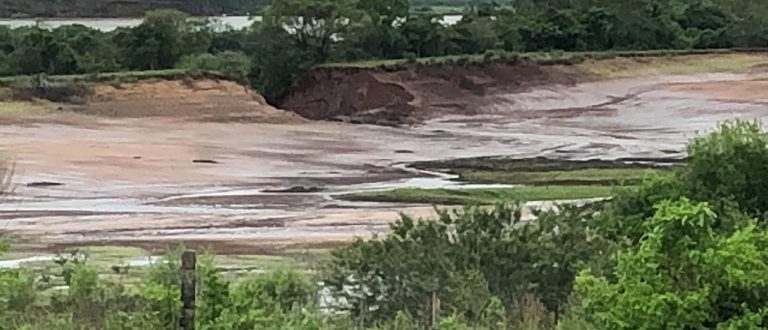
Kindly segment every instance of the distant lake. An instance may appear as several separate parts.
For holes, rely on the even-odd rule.
[[[77,24],[107,32],[123,27],[133,27],[142,23],[143,18],[44,18],[42,19],[0,19],[0,25],[5,25],[14,28],[38,25],[45,28],[57,28],[61,26]],[[224,26],[228,26],[235,29],[240,29],[250,26],[252,23],[250,16],[222,16],[218,17],[210,17],[211,20]]]
[[[80,24],[92,28],[107,32],[123,27],[133,27],[138,25],[144,20],[141,18],[67,18],[23,19],[6,19],[0,18],[0,25],[5,25],[14,28],[25,26],[33,26],[37,24],[42,27],[47,28],[56,28],[66,25]],[[237,16],[217,16],[215,17],[209,17],[215,24],[219,24],[222,28],[227,27],[235,29],[241,29],[251,26],[254,20],[259,20],[261,17]],[[452,25],[461,20],[462,15],[448,15],[443,16],[442,23],[446,25]]]

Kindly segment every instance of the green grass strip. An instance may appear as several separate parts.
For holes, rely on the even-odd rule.
[[[477,170],[459,170],[458,172],[460,181],[474,183],[491,183],[514,184],[537,185],[606,185],[635,184],[643,179],[665,170],[657,169],[627,168],[601,169],[593,168],[591,169],[586,169],[567,171],[499,171]]]
[[[484,205],[512,201],[542,201],[598,198],[611,196],[614,188],[609,186],[590,185],[568,185],[566,186],[525,186],[510,188],[468,189],[433,189],[405,188],[386,191],[378,191],[357,193],[338,196],[341,200],[356,201],[437,204],[445,205],[476,204]]]

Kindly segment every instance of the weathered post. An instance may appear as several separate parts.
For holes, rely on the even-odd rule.
[[[431,298],[431,323],[432,329],[438,329],[439,327],[439,318],[440,304],[440,300],[436,292],[433,291]]]
[[[182,255],[181,272],[181,297],[182,305],[181,316],[179,320],[179,325],[182,330],[194,330],[195,297],[196,295],[196,278],[195,274],[196,256],[195,251],[184,251]]]

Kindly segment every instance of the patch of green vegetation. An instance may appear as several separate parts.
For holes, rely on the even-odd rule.
[[[51,260],[43,260],[24,262],[20,263],[21,268],[28,271],[50,275],[47,285],[53,287],[64,285],[62,277],[57,275],[61,273],[62,269],[60,265],[65,259],[69,263],[79,260],[85,260],[88,266],[99,274],[99,278],[115,280],[127,285],[137,284],[142,277],[146,276],[150,265],[157,261],[150,252],[140,248],[117,246],[82,246],[68,249]],[[316,251],[302,250],[286,251],[280,255],[216,255],[213,260],[214,264],[219,267],[232,278],[238,278],[255,272],[259,273],[280,270],[305,271],[329,251],[321,248]],[[1,255],[0,260],[13,260],[30,258],[39,254],[29,252],[13,252]]]
[[[459,178],[460,181],[473,183],[492,183],[538,185],[605,185],[634,184],[639,182],[643,179],[663,171],[662,169],[624,168],[608,168],[604,169],[596,168],[567,171],[516,171],[512,172],[504,171],[474,170],[458,170]]]
[[[220,79],[230,79],[219,72],[184,69],[167,69],[165,70],[129,71],[102,73],[65,75],[55,75],[38,77],[34,75],[27,75],[0,77],[0,86],[15,87],[33,87],[39,85],[42,78],[44,84],[49,85],[65,85],[77,83],[128,83],[142,80],[159,79],[171,80],[175,79],[194,78],[201,78],[210,77]]]
[[[459,6],[451,6],[436,5],[432,6],[411,6],[411,12],[415,14],[438,15],[461,15],[465,13],[467,7]]]
[[[399,203],[417,203],[447,205],[474,204],[486,205],[499,202],[518,201],[542,201],[598,198],[611,196],[614,188],[607,186],[572,185],[568,186],[537,186],[506,188],[472,189],[434,189],[406,188],[383,191],[364,192],[339,196],[340,199],[351,201],[388,202]]]
[[[726,72],[734,72],[745,71],[751,67],[766,62],[766,54],[752,53],[738,53],[724,54],[716,53],[711,56],[666,56],[648,59],[638,59],[634,61],[589,61],[578,66],[585,71],[604,78],[619,78],[654,75],[658,74],[675,75]]]
[[[422,57],[415,60],[416,64],[428,65],[433,64],[485,63],[493,61],[514,61],[523,60],[542,65],[550,65],[565,64],[569,65],[582,63],[587,60],[601,60],[619,58],[634,58],[695,55],[718,54],[734,54],[734,50],[724,49],[710,49],[706,50],[694,49],[685,49],[683,50],[653,50],[631,51],[602,51],[580,52],[549,51],[545,52],[511,52],[500,50],[489,51],[483,54],[455,55],[431,57]],[[385,60],[370,60],[350,62],[329,63],[321,65],[322,67],[383,68],[399,67],[413,61],[408,59],[389,59]]]
[[[0,101],[0,115],[13,114],[17,114],[24,113],[28,109],[29,109],[31,104],[29,102],[11,101]]]
[[[284,269],[305,269],[306,265],[290,257],[273,255],[217,255],[214,260],[216,265],[218,265],[224,268],[237,269],[255,269],[269,271],[269,270]]]

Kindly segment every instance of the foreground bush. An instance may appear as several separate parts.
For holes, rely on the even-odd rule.
[[[676,202],[665,202],[658,204],[656,214],[645,223],[645,233],[638,246],[616,255],[618,262],[610,277],[596,276],[588,271],[583,272],[576,278],[576,290],[583,303],[584,314],[602,329],[753,329],[768,325],[764,320],[768,314],[768,283],[765,279],[768,274],[768,232],[760,229],[754,221],[741,221],[732,232],[719,232],[715,222],[718,217],[705,203],[694,203],[683,199]]]
[[[521,221],[521,208],[514,204],[492,208],[472,207],[456,211],[441,211],[438,218],[418,221],[404,216],[392,226],[391,234],[367,241],[359,240],[334,252],[323,277],[323,283],[338,297],[344,299],[334,307],[349,312],[355,318],[367,323],[379,322],[393,318],[398,312],[405,311],[421,324],[429,324],[432,296],[440,298],[443,315],[454,315],[473,324],[482,324],[490,312],[487,310],[497,296],[504,306],[514,308],[502,314],[512,320],[522,321],[522,305],[530,296],[536,302],[543,302],[542,317],[554,323],[570,293],[572,280],[580,267],[611,251],[612,244],[594,235],[590,228],[595,217],[593,207],[566,206],[558,212],[540,213],[538,221],[529,222]]]

